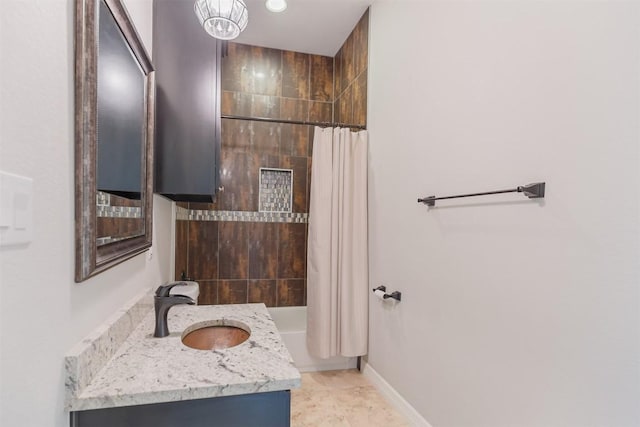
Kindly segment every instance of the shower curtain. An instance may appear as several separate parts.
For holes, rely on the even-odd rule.
[[[310,354],[320,358],[336,356],[354,357],[366,354],[368,342],[368,253],[367,230],[367,157],[368,131],[352,132],[348,129],[316,127],[314,133],[311,179],[307,263],[307,344]]]

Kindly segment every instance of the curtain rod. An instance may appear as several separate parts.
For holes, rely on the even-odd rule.
[[[266,122],[275,123],[292,124],[303,125],[311,125],[325,127],[333,127],[337,126],[339,127],[361,129],[366,129],[366,126],[362,125],[349,124],[333,122],[317,122],[305,121],[291,120],[277,119],[261,117],[254,117],[231,115],[221,115],[221,119],[245,120],[252,121]]]

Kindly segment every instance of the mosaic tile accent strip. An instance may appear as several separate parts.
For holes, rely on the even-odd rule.
[[[96,193],[96,211],[97,217],[106,218],[142,218],[142,211],[140,207],[115,206],[111,206],[111,194],[99,191]]]
[[[180,206],[176,206],[176,219],[178,220],[182,220],[184,221],[189,220],[189,209]]]
[[[96,239],[96,242],[97,246],[102,246],[108,244],[113,243],[124,240],[134,236],[119,237],[115,237],[107,236],[105,237],[100,237]]]
[[[289,213],[292,211],[293,169],[288,169],[260,168],[259,212],[285,212]]]
[[[113,206],[97,205],[97,217],[108,218],[142,218],[142,213],[141,208],[137,207],[133,207]]]
[[[110,201],[110,194],[104,192],[98,191],[96,195],[96,202],[97,206],[108,206],[111,204]]]
[[[189,210],[181,207],[177,207],[176,212],[176,216],[177,220],[210,221],[215,221],[220,222],[224,221],[245,222],[285,223],[308,223],[308,213],[261,212],[239,211],[223,211],[201,210]]]

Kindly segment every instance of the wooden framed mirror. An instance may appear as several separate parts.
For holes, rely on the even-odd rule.
[[[153,142],[155,89],[154,72],[150,59],[121,0],[76,0],[75,37],[75,188],[76,282],[80,282],[144,251],[152,245]]]

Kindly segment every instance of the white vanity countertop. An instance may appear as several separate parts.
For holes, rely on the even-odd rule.
[[[293,389],[300,387],[301,377],[264,304],[240,304],[234,305],[197,306],[178,305],[171,308],[168,315],[169,336],[162,338],[154,338],[155,314],[151,311],[117,350],[115,354],[80,393],[69,400],[67,409],[74,411],[197,399]],[[186,328],[196,323],[220,319],[243,322],[250,327],[251,334],[248,340],[241,344],[227,349],[209,351],[192,349],[181,343],[181,335]]]

